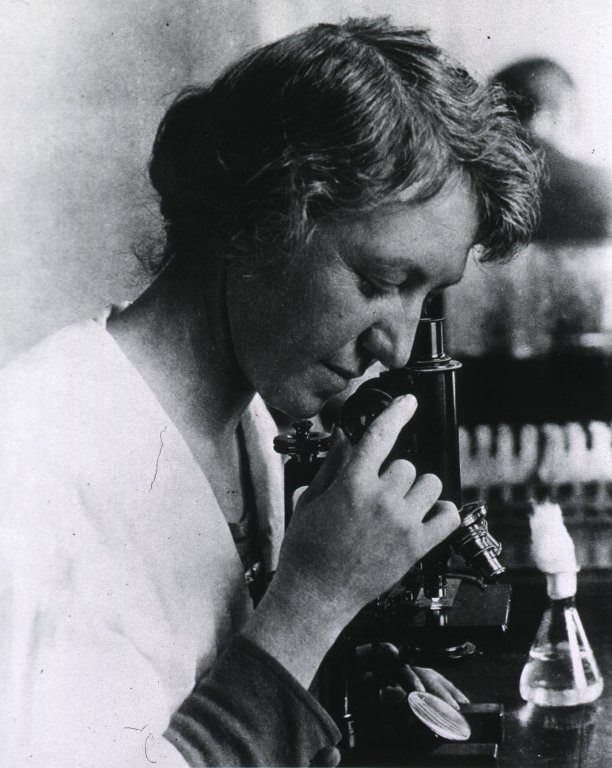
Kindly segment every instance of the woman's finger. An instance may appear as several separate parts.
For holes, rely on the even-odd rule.
[[[457,710],[461,704],[467,704],[471,701],[465,694],[446,678],[435,670],[428,668],[413,667],[413,671],[420,679],[425,688],[425,690],[438,696]]]
[[[430,540],[430,548],[446,538],[455,530],[460,526],[461,520],[457,507],[453,502],[446,500],[439,500],[434,502],[421,518],[427,530],[427,534]],[[412,500],[411,491],[407,495],[407,500]],[[416,485],[420,478],[417,478]]]
[[[398,682],[407,692],[414,691],[419,691],[424,692],[426,689],[424,684],[420,678],[410,666],[403,663],[398,669],[397,674]]]
[[[415,508],[424,510],[422,516],[424,516],[439,498],[442,490],[442,483],[436,475],[429,473],[425,473],[417,477],[413,485],[405,496]]]
[[[416,476],[416,468],[410,461],[403,459],[398,459],[389,463],[382,473],[381,478],[385,483],[394,485],[402,495],[406,495],[414,483]]]
[[[390,673],[401,663],[399,660],[399,652],[396,646],[387,642],[375,642],[356,647],[355,652],[355,660],[359,669],[369,669],[373,671],[379,671]]]
[[[360,441],[354,446],[355,470],[378,476],[382,464],[387,458],[397,439],[399,432],[410,420],[416,411],[417,405],[416,398],[411,394],[407,394],[396,399],[381,413],[374,420],[365,431]]]

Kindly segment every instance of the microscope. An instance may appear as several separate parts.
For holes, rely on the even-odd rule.
[[[398,717],[403,701],[393,710],[384,692],[390,690],[385,670],[391,656],[407,664],[438,666],[465,661],[501,636],[507,630],[510,605],[510,586],[495,581],[505,570],[498,558],[502,548],[489,532],[485,502],[462,504],[455,377],[462,365],[444,353],[444,318],[422,318],[419,322],[410,359],[404,368],[386,371],[362,384],[343,404],[338,422],[351,442],[357,443],[369,425],[394,399],[409,392],[416,396],[419,406],[411,421],[403,427],[388,459],[403,458],[413,462],[418,474],[435,473],[442,482],[441,499],[452,500],[460,511],[461,525],[450,537],[436,547],[388,591],[363,608],[343,632],[323,664],[318,683],[320,698],[343,732],[343,764],[400,764],[408,740],[414,745],[409,733],[414,718]],[[285,496],[286,524],[290,521],[297,490],[309,484],[323,461],[331,439],[327,433],[311,431],[311,422],[297,422],[292,433],[280,435],[274,441],[275,450],[289,456],[285,466]],[[488,750],[471,751],[481,765],[496,765],[496,744],[501,738],[501,707],[487,704],[472,707],[470,723],[474,737],[487,741]],[[360,660],[366,648],[379,673],[360,672]],[[452,760],[436,763],[430,752],[430,765],[453,765]]]

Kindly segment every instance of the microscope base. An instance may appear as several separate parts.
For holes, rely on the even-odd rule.
[[[376,667],[372,678],[373,692],[364,691],[357,686],[350,670],[351,650],[367,645],[392,644],[399,650],[399,659],[420,666],[439,667],[473,658],[479,650],[497,645],[508,627],[511,587],[505,584],[484,585],[473,580],[464,579],[453,585],[454,601],[440,610],[431,610],[428,604],[416,605],[410,593],[395,592],[391,599],[385,597],[367,606],[345,630],[335,650],[335,662],[331,666],[340,681],[330,687],[336,694],[336,701],[328,709],[338,723],[345,725],[345,747],[342,764],[360,766],[421,766],[425,768],[476,766],[496,766],[501,738],[501,706],[496,704],[471,705],[463,710],[471,729],[470,739],[465,742],[444,741],[412,731],[410,722],[398,729],[393,720],[394,714],[381,712]]]
[[[419,758],[416,764],[420,768],[496,768],[498,764],[498,745],[491,743],[468,743],[458,744],[446,744],[441,746],[428,755]]]
[[[382,739],[378,747],[373,743],[367,747],[342,751],[341,766],[401,766],[405,768],[497,768],[499,752],[502,739],[502,722],[503,706],[499,704],[472,704],[462,707],[462,713],[468,721],[472,732],[469,740],[464,742],[455,742],[440,740],[435,743],[429,743],[426,748],[419,740],[419,733],[412,733],[409,728],[399,737]]]

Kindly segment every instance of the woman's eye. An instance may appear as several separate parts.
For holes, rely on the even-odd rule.
[[[388,291],[388,289],[383,288],[364,277],[360,275],[359,280],[359,290],[364,297],[371,299],[378,298],[385,295]]]

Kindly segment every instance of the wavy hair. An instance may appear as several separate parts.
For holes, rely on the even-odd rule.
[[[353,216],[372,209],[398,191],[414,188],[414,201],[430,199],[457,170],[468,175],[479,201],[482,260],[505,257],[530,240],[536,225],[540,165],[499,86],[480,84],[436,46],[422,30],[396,28],[385,18],[316,25],[248,53],[209,86],[186,88],[171,105],[158,130],[149,167],[150,179],[159,196],[167,237],[162,261],[213,244],[218,253],[233,259],[247,258],[252,267],[271,254],[293,254],[303,249],[320,220]]]

